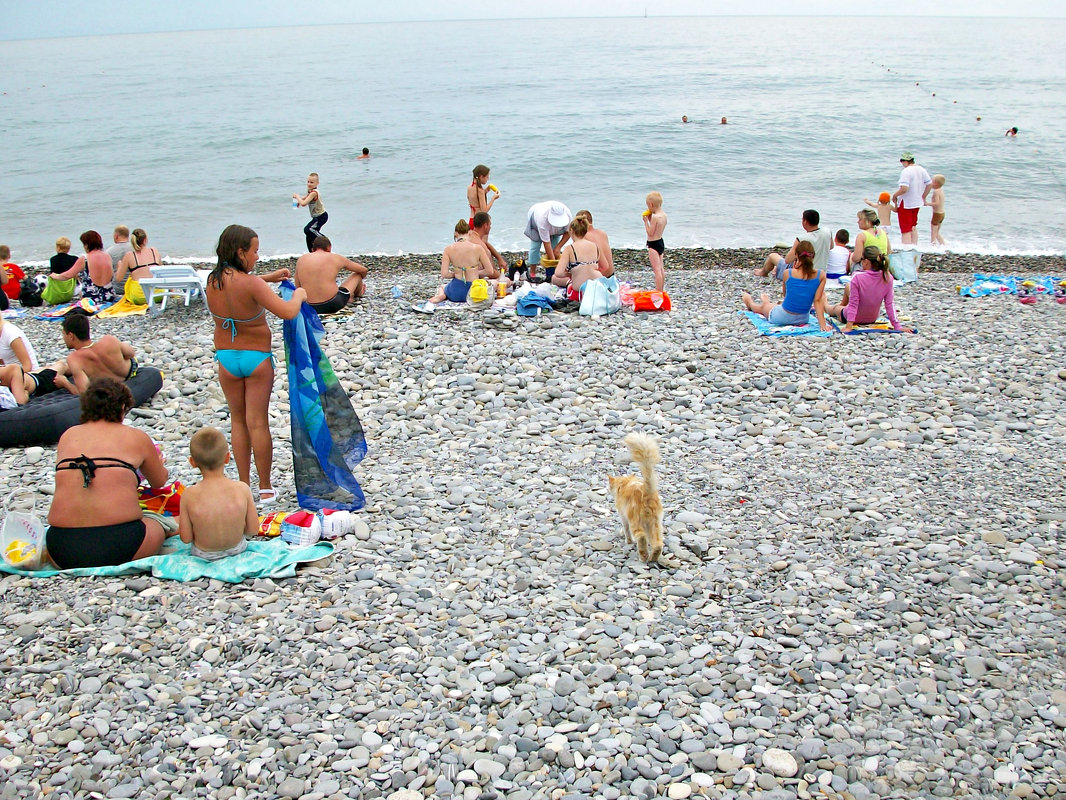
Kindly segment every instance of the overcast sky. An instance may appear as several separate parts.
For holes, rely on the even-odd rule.
[[[390,0],[141,0],[0,0],[0,40],[112,33],[393,21],[519,18],[566,18],[580,16],[642,16],[647,8],[649,16],[732,15],[738,7],[736,0],[538,0]],[[1059,0],[902,0],[858,2],[854,0],[752,0],[740,6],[747,15],[838,15],[935,16],[1066,17],[1066,3]]]

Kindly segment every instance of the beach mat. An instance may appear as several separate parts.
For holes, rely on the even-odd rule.
[[[1038,295],[1054,295],[1055,287],[1064,279],[1060,277],[1048,276],[1035,276],[1029,277],[1009,275],[999,275],[975,273],[973,282],[967,286],[958,286],[958,293],[963,297],[973,298],[994,295],[1017,295],[1021,284],[1026,281],[1030,281],[1035,284],[1034,293]]]
[[[747,318],[758,331],[760,335],[775,337],[806,336],[829,338],[838,330],[832,320],[828,320],[831,330],[822,332],[814,314],[810,315],[807,325],[801,326],[779,326],[771,325],[768,320],[752,311],[743,310],[736,313]]]
[[[13,307],[3,311],[2,314],[3,319],[18,319],[27,316],[28,312],[27,308],[13,308]]]
[[[149,572],[155,578],[185,582],[207,578],[228,583],[239,583],[248,579],[293,577],[298,564],[316,561],[332,554],[335,546],[327,542],[320,542],[307,547],[293,549],[280,540],[264,541],[249,541],[246,551],[237,555],[210,562],[189,554],[190,545],[171,536],[163,546],[168,552],[115,566],[70,569],[66,570],[46,569],[31,571],[17,569],[0,560],[0,572],[42,578],[59,575],[78,577],[116,577]]]

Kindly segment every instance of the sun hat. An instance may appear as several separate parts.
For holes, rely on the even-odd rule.
[[[561,203],[557,202],[552,202],[549,208],[547,218],[549,225],[556,227],[566,227],[572,222],[573,217],[568,207]]]
[[[905,161],[914,162],[915,158],[914,154],[910,151],[903,151],[900,157],[900,161]]]

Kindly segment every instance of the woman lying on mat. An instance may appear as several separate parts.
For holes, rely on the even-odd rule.
[[[133,396],[125,384],[111,378],[96,377],[81,395],[81,423],[67,430],[58,441],[54,496],[48,516],[49,527],[46,533],[46,546],[51,559],[60,569],[115,565],[157,554],[164,540],[164,530],[155,520],[143,519],[138,495],[139,471],[154,488],[167,483],[168,472],[151,438],[142,431],[123,424],[124,416],[134,404]]]
[[[853,273],[852,281],[845,287],[841,303],[826,307],[826,314],[845,323],[844,333],[850,332],[856,324],[876,323],[883,303],[886,315],[894,329],[913,333],[913,329],[901,327],[896,317],[894,306],[894,279],[889,268],[887,256],[876,245],[868,245],[861,253],[861,270]]]
[[[814,268],[814,246],[810,241],[798,240],[796,247],[796,261],[785,273],[782,282],[782,304],[773,305],[765,293],[761,295],[761,301],[757,303],[747,291],[742,294],[742,300],[749,310],[766,318],[773,325],[807,325],[812,307],[815,312],[822,332],[831,330],[823,313],[824,299],[825,273]]]

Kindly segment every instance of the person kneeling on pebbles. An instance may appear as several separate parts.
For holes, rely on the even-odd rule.
[[[441,278],[447,282],[440,287],[435,295],[423,304],[412,306],[413,310],[425,313],[431,313],[436,310],[436,305],[447,300],[459,303],[465,302],[473,281],[479,278],[488,276],[494,272],[487,249],[480,244],[469,240],[464,236],[445,248],[442,254],[441,271]],[[466,220],[461,220],[456,226],[456,233],[460,232],[460,227],[466,227]]]
[[[303,287],[307,293],[307,301],[320,315],[336,313],[366,293],[364,280],[369,270],[362,264],[332,253],[330,240],[325,235],[317,235],[312,244],[312,251],[300,257],[296,262],[294,282],[296,287]],[[352,273],[338,288],[336,281],[342,268]]]

